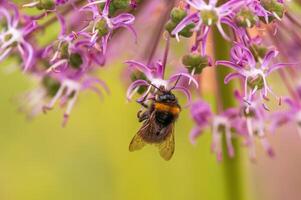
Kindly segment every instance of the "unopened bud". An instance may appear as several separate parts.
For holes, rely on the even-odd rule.
[[[242,8],[237,14],[235,18],[235,20],[238,26],[251,28],[252,27],[255,25],[258,20],[258,18],[250,9],[246,8]]]
[[[38,5],[37,3],[37,8],[41,10],[53,10],[55,7],[55,2],[52,0],[40,0],[39,3]]]
[[[182,59],[182,63],[185,65],[189,72],[190,73],[198,74],[202,73],[202,71],[205,67],[209,66],[209,61],[207,56],[202,56],[198,54],[192,53],[185,55]]]
[[[183,19],[187,16],[187,12],[184,9],[180,8],[173,8],[171,12],[171,20],[176,23],[178,24]]]
[[[276,0],[261,0],[260,2],[263,7],[268,11],[271,13],[272,13],[273,17],[271,18],[270,16],[269,21],[269,22],[275,19],[281,20],[282,16],[283,18],[284,10],[284,5]]]

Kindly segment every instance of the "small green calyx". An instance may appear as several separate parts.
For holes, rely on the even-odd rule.
[[[102,37],[108,34],[109,32],[109,28],[105,19],[101,19],[101,20],[97,22],[95,29],[98,30],[98,36],[101,37]]]
[[[170,16],[172,21],[176,23],[178,23],[187,16],[187,12],[183,9],[179,8],[175,7],[177,8],[173,8],[171,12],[171,15]]]
[[[235,21],[238,26],[247,28],[246,27],[250,28],[254,26],[258,20],[258,18],[250,9],[246,8],[242,8],[237,14],[235,17]]]
[[[173,9],[171,12],[170,19],[165,26],[166,31],[167,30],[171,37],[174,37],[174,35],[171,35],[171,33],[178,24],[187,16],[187,13],[184,9],[180,8],[176,8],[178,7],[174,8]],[[193,35],[193,31],[191,30],[196,26],[192,23],[190,24],[189,24],[185,27],[179,32],[179,35],[187,38],[191,37]]]
[[[256,86],[258,90],[262,89],[264,86],[264,80],[262,76],[261,75],[257,75],[257,77],[253,78],[255,77],[252,77],[248,78],[247,83],[250,88],[253,89],[254,89]]]
[[[55,2],[52,0],[40,0],[38,5],[37,6],[38,9],[43,10],[54,10],[55,8]]]
[[[48,96],[52,97],[55,96],[55,95],[59,89],[61,85],[58,81],[49,76],[45,76],[42,81],[42,85],[43,85],[47,92]]]
[[[147,81],[147,78],[144,73],[143,73],[139,71],[134,71],[130,76],[132,82],[133,82],[137,80],[143,80]],[[147,87],[145,86],[140,86],[138,89],[137,93],[139,94],[143,94],[147,89]]]
[[[74,69],[79,69],[80,67],[83,63],[83,61],[81,55],[78,53],[72,53],[69,58],[69,62],[70,66]]]
[[[209,66],[209,61],[207,56],[202,56],[198,54],[195,53],[191,53],[184,56],[183,55],[182,61],[183,65],[185,65],[189,72],[189,73],[200,74],[201,74],[203,69],[208,66]]]
[[[268,11],[272,13],[273,16],[270,16],[269,18],[269,22],[270,22],[276,19],[280,20],[283,17],[284,13],[284,5],[276,0],[260,0],[261,5]]]
[[[218,16],[215,10],[204,10],[200,11],[200,13],[203,23],[207,25],[208,26],[215,25],[218,21]]]

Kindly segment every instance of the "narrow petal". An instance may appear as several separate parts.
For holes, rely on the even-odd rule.
[[[266,68],[272,59],[278,55],[278,51],[274,50],[271,50],[267,52],[263,60],[262,67],[262,68]]]
[[[132,14],[124,13],[123,13],[119,15],[118,16],[111,19],[111,21],[113,25],[124,24],[132,24],[134,22],[135,18]]]
[[[267,75],[268,75],[274,71],[280,69],[280,68],[289,67],[295,66],[301,64],[299,63],[279,63],[275,64],[269,67],[268,72],[267,70]]]
[[[192,14],[185,17],[174,29],[171,33],[173,35],[177,36],[179,32],[180,32],[188,25],[194,22],[195,21],[200,19],[199,14],[200,13],[196,12]]]
[[[179,76],[182,76],[188,78],[194,83],[197,88],[199,87],[199,85],[197,81],[196,81],[194,77],[189,74],[185,73],[178,73],[173,75],[172,75],[168,81],[169,83],[177,80]]]
[[[148,86],[149,84],[147,81],[143,80],[137,80],[135,81],[128,87],[126,95],[128,100],[130,101],[132,96],[132,93],[135,89],[136,88],[140,86]]]
[[[236,73],[230,73],[225,77],[224,82],[226,84],[230,83],[228,82],[235,78],[238,77],[243,77],[240,73],[234,72]]]
[[[191,101],[191,94],[189,90],[185,87],[180,86],[176,86],[173,90],[177,90],[181,92],[186,96],[188,103],[192,102]]]
[[[203,132],[203,131],[199,126],[195,126],[197,127],[194,127],[191,131],[189,135],[190,142],[193,144],[196,144],[196,140]]]

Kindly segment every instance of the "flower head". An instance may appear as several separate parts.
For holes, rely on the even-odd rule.
[[[91,28],[91,32],[88,32],[90,27],[89,25],[78,33],[89,38],[90,40],[91,47],[96,45],[99,40],[101,41],[101,50],[104,55],[106,54],[107,46],[108,42],[112,35],[114,30],[123,27],[128,29],[134,33],[136,39],[136,34],[132,26],[134,22],[135,18],[132,14],[126,13],[122,13],[114,17],[109,16],[109,11],[110,5],[112,0],[101,0],[97,1],[91,1],[81,9],[86,10],[92,12],[92,18],[91,22],[92,27]],[[105,3],[103,10],[99,12],[98,4]]]
[[[267,81],[267,77],[274,71],[294,64],[290,63],[278,63],[272,64],[271,61],[278,55],[278,51],[274,49],[269,50],[265,55],[263,59],[256,60],[252,52],[246,47],[238,43],[233,46],[231,53],[232,61],[221,60],[216,62],[216,65],[222,65],[230,68],[236,71],[235,72],[228,74],[225,79],[225,83],[227,83],[234,78],[238,77],[244,79],[244,97],[245,101],[251,101],[255,94],[259,92],[262,99],[268,99],[268,93],[269,93],[277,97],[273,92],[269,86]],[[280,103],[280,98],[278,98],[278,99]]]
[[[217,7],[217,0],[210,0],[208,4],[203,0],[187,0],[186,2],[198,11],[189,15],[182,20],[172,32],[172,34],[176,36],[177,40],[179,40],[179,34],[188,24],[192,23],[196,23],[195,31],[199,31],[203,27],[204,29],[203,36],[206,36],[209,31],[211,26],[216,25],[218,29],[221,34],[225,39],[230,40],[221,25],[223,23],[231,25],[229,18],[237,8],[244,4],[244,0],[231,0]]]
[[[17,8],[14,4],[8,4],[0,5],[0,20],[4,20],[6,25],[0,32],[0,61],[4,60],[8,56],[15,50],[19,52],[23,60],[24,64],[23,70],[25,71],[29,69],[33,63],[32,63],[34,55],[34,50],[31,44],[27,40],[27,36],[33,32],[37,27],[37,23],[31,20],[25,16],[21,16]],[[21,22],[22,19],[22,24]]]

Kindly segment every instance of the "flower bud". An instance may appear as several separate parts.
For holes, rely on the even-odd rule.
[[[69,62],[70,66],[74,69],[79,69],[80,67],[83,63],[83,61],[81,55],[78,53],[72,53],[69,58]]]
[[[242,8],[236,15],[235,18],[236,24],[239,26],[243,27],[247,28],[246,27],[250,28],[254,26],[258,20],[258,18],[250,9],[246,8]]]
[[[275,19],[275,18],[279,20],[283,17],[284,11],[284,6],[281,2],[280,4],[277,0],[261,0],[260,2],[263,7],[268,11],[271,12],[274,17],[269,17],[269,22],[270,22]]]
[[[184,9],[180,8],[173,8],[171,12],[171,20],[177,24],[183,19],[187,16],[187,12]]]
[[[192,53],[185,55],[182,59],[182,63],[185,65],[189,72],[189,73],[198,74],[202,73],[202,71],[205,67],[209,66],[209,61],[207,56],[202,56],[198,54]]]
[[[128,7],[130,4],[129,0],[115,0],[112,2],[112,6],[113,5],[115,9],[124,9],[128,8]]]
[[[40,0],[38,5],[37,6],[38,9],[43,10],[53,10],[55,7],[55,2],[52,0]]]
[[[42,86],[46,89],[47,93],[48,96],[50,97],[54,97],[57,92],[59,89],[61,85],[58,81],[49,76],[44,76],[42,80]]]

